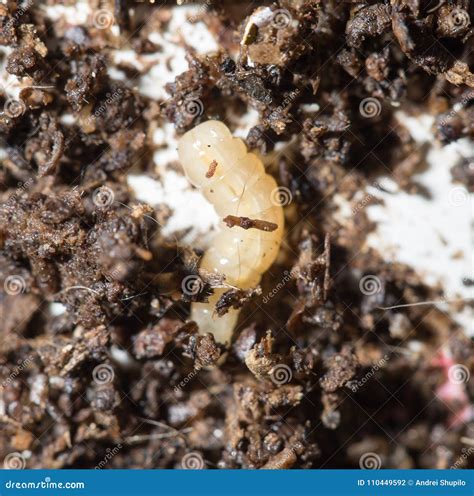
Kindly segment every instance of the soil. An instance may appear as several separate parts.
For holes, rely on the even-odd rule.
[[[2,153],[0,180],[0,461],[15,458],[28,468],[186,468],[191,456],[200,468],[363,468],[368,454],[383,468],[465,468],[474,466],[474,383],[464,379],[474,372],[473,342],[453,317],[438,306],[409,304],[443,299],[443,288],[427,286],[411,266],[388,262],[365,242],[374,227],[364,208],[376,200],[369,195],[361,204],[358,194],[387,173],[409,194],[423,194],[413,177],[424,167],[424,152],[395,117],[396,110],[434,115],[436,137],[440,145],[474,137],[473,6],[466,0],[447,2],[344,2],[308,0],[269,2],[206,1],[186,23],[204,22],[219,44],[219,51],[202,56],[182,37],[175,41],[188,52],[189,69],[165,86],[169,98],[151,99],[138,92],[137,79],[150,70],[121,63],[122,81],[112,77],[112,53],[118,49],[133,50],[139,58],[162,50],[148,35],[166,30],[176,6],[175,2],[89,1],[94,21],[73,27],[64,16],[52,21],[43,7],[74,2],[49,0],[40,7],[10,0],[0,7],[1,63],[23,88],[15,99],[6,87],[0,92]],[[198,270],[200,250],[163,234],[167,213],[136,200],[126,181],[130,170],[156,177],[152,133],[171,122],[178,136],[209,117],[233,125],[228,112],[242,115],[252,108],[259,113],[259,123],[248,132],[247,146],[273,159],[270,170],[289,198],[285,210],[288,228],[281,254],[258,288],[244,291],[231,287],[218,301],[216,311],[221,316],[231,307],[242,308],[240,325],[227,349],[188,320],[191,301],[204,301],[222,280]],[[454,167],[453,177],[473,190],[472,159]],[[353,207],[351,222],[340,223],[334,214],[336,194]],[[227,218],[234,228],[273,229],[262,219]],[[202,282],[191,295],[182,288],[187,276]],[[273,153],[277,142],[286,144],[285,153]],[[199,103],[200,112],[190,111],[188,102]]]

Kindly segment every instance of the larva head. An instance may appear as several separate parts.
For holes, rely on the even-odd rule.
[[[197,126],[183,135],[178,143],[178,156],[188,178],[193,185],[199,188],[205,187],[220,178],[227,172],[238,167],[240,161],[247,153],[245,144],[239,138],[233,138],[228,128],[222,123],[211,119]]]

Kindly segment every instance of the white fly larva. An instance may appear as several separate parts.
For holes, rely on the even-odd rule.
[[[275,198],[277,184],[274,178],[266,173],[261,161],[254,153],[249,153],[243,141],[232,136],[228,128],[222,122],[211,120],[199,125],[182,136],[178,146],[178,152],[181,163],[190,182],[202,192],[207,200],[212,204],[221,220],[219,231],[213,240],[212,246],[204,253],[200,267],[214,273],[225,275],[225,284],[243,289],[255,287],[260,281],[262,274],[271,266],[278,254],[284,231],[284,217],[282,207]],[[216,316],[214,311],[215,303],[229,287],[216,289],[207,303],[192,303],[191,317],[199,326],[201,332],[212,332],[217,340],[222,343],[229,342],[238,317],[238,311],[231,309],[222,317]]]

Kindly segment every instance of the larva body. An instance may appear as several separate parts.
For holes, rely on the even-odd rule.
[[[223,123],[216,121],[206,121],[188,132],[179,140],[178,153],[186,174],[192,184],[201,190],[205,197],[214,207],[221,220],[230,215],[263,221],[277,225],[271,232],[254,228],[244,229],[238,226],[230,227],[221,221],[220,230],[201,260],[201,267],[209,271],[225,275],[227,284],[243,289],[256,286],[260,281],[262,275],[270,266],[277,256],[283,235],[284,223],[283,209],[275,198],[277,185],[273,177],[267,174],[261,161],[256,155],[247,152],[246,146],[241,139],[234,138],[227,127]],[[218,289],[207,303],[193,303],[191,318],[197,322],[202,332],[213,332],[217,340],[221,342],[229,341],[239,313],[233,309],[222,317],[213,316],[215,303],[226,289]]]

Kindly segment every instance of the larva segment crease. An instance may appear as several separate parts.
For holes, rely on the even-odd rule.
[[[190,182],[201,191],[204,196],[214,207],[221,219],[219,231],[213,240],[212,246],[206,251],[201,261],[201,267],[211,272],[225,275],[227,284],[243,289],[254,287],[259,283],[262,275],[271,266],[278,254],[284,230],[284,218],[282,206],[272,201],[277,184],[274,178],[266,173],[261,160],[254,154],[248,152],[245,144],[241,139],[233,137],[228,128],[222,122],[211,120],[197,126],[183,135],[179,142],[178,152],[181,163]],[[226,289],[217,289],[207,303],[193,303],[191,310],[191,318],[199,324],[200,332],[212,332],[217,341],[224,343],[230,341],[238,316],[238,310],[231,310],[220,318],[214,314],[214,308],[217,301]],[[268,225],[276,225],[272,230],[256,229],[244,229],[238,226],[230,227],[223,220],[230,217],[245,218],[262,221]]]

